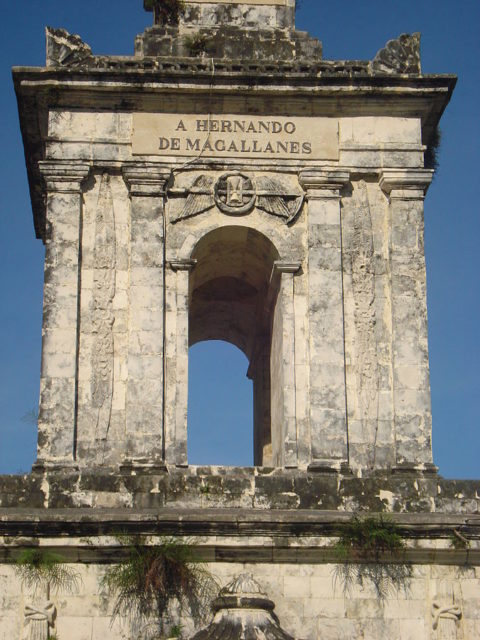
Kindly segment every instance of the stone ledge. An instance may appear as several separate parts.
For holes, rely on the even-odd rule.
[[[174,509],[250,509],[259,514],[273,510],[311,511],[317,513],[332,511],[358,512],[357,511],[430,514],[480,514],[480,481],[447,480],[433,474],[409,473],[378,473],[366,478],[359,478],[347,475],[314,473],[262,468],[190,467],[185,469],[173,468],[163,471],[119,473],[118,469],[104,470],[79,470],[71,469],[40,471],[24,476],[0,476],[0,508],[26,509],[95,509],[104,508],[129,510]]]

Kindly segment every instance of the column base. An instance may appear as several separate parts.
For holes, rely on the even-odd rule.
[[[418,463],[406,461],[392,467],[392,474],[412,474],[416,475],[420,474],[429,475],[438,475],[438,467],[432,463]]]
[[[307,470],[308,472],[317,473],[332,474],[351,475],[352,473],[347,461],[343,460],[332,460],[326,459],[324,460],[317,460],[313,461],[308,465]]]
[[[79,471],[80,468],[77,462],[72,460],[54,461],[44,460],[38,459],[32,466],[32,474],[42,474],[47,471]]]
[[[165,473],[168,471],[165,462],[162,460],[130,459],[125,459],[119,467],[120,473],[134,475],[138,473],[145,474],[150,474]]]

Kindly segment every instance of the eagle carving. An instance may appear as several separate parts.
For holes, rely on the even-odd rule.
[[[281,180],[266,176],[260,176],[253,180],[247,176],[238,172],[232,172],[222,176],[215,182],[213,177],[205,175],[197,177],[190,188],[183,190],[171,190],[176,195],[186,195],[185,203],[182,210],[172,221],[174,223],[187,219],[205,212],[211,209],[216,205],[223,212],[230,215],[243,215],[252,210],[254,206],[270,215],[280,218],[287,224],[293,222],[299,213],[304,201],[304,193],[299,189],[295,190],[285,186]]]

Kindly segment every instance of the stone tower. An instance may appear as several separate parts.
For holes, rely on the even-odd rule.
[[[478,563],[478,483],[457,483],[439,478],[432,460],[423,220],[423,201],[433,174],[430,163],[437,125],[454,89],[455,77],[421,74],[418,34],[401,36],[381,49],[373,61],[324,61],[320,42],[294,28],[295,0],[216,1],[189,0],[184,4],[145,0],[145,9],[153,11],[154,25],[136,38],[134,57],[96,56],[80,38],[60,29],[47,29],[47,65],[44,69],[16,68],[14,74],[37,235],[46,245],[43,334],[38,459],[29,477],[0,481],[1,532],[14,547],[37,544],[68,550],[68,559],[98,577],[103,563],[113,561],[112,532],[122,529],[141,535],[199,536],[198,547],[224,585],[212,627],[197,638],[217,638],[219,630],[240,639],[240,619],[257,629],[255,638],[282,638],[473,638],[475,613],[461,600],[452,570],[443,564]],[[254,468],[197,468],[188,465],[188,346],[209,338],[228,341],[246,353],[254,391]],[[358,511],[392,512],[408,543],[408,562],[420,565],[415,595],[406,606],[391,603],[387,613],[360,587],[348,602],[331,588],[329,538]],[[98,609],[95,579],[85,584],[83,614],[76,617],[74,596],[58,619],[60,636],[75,640],[121,636],[105,629],[109,606]],[[6,624],[16,633],[20,615],[13,605]],[[276,603],[285,632],[272,614],[273,602],[260,591],[265,586]],[[456,532],[469,546],[450,548],[447,540]],[[479,596],[478,569],[472,569],[470,587]],[[432,536],[439,552],[428,555]],[[364,599],[373,612],[365,622]],[[235,578],[246,569],[254,577]]]
[[[49,466],[187,465],[187,422],[188,346],[202,340],[225,339],[240,348],[249,360],[255,400],[254,437],[255,465],[328,471],[409,468],[432,470],[430,407],[423,238],[423,199],[433,174],[423,158],[454,85],[454,78],[420,76],[419,36],[403,36],[383,49],[372,63],[324,63],[319,42],[293,29],[294,3],[267,2],[247,4],[191,2],[176,26],[157,24],[136,39],[134,59],[97,58],[75,37],[49,29],[47,69],[35,86],[35,96],[47,92],[36,121],[46,123],[33,132],[31,71],[15,73],[23,125],[28,154],[37,232],[47,246],[38,464]],[[61,72],[66,84],[58,104],[52,102],[45,79]],[[99,78],[85,89],[85,69]],[[156,22],[161,21],[160,5],[154,4]]]

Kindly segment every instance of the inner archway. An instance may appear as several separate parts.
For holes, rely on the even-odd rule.
[[[203,341],[214,340],[223,340],[236,346],[244,353],[249,362],[248,375],[253,382],[253,445],[255,465],[270,465],[274,464],[272,448],[271,409],[271,358],[272,328],[278,292],[278,281],[273,275],[275,262],[279,257],[276,248],[268,238],[256,230],[241,226],[225,226],[209,232],[197,244],[191,256],[197,263],[191,274],[189,288],[189,342],[191,346]]]

